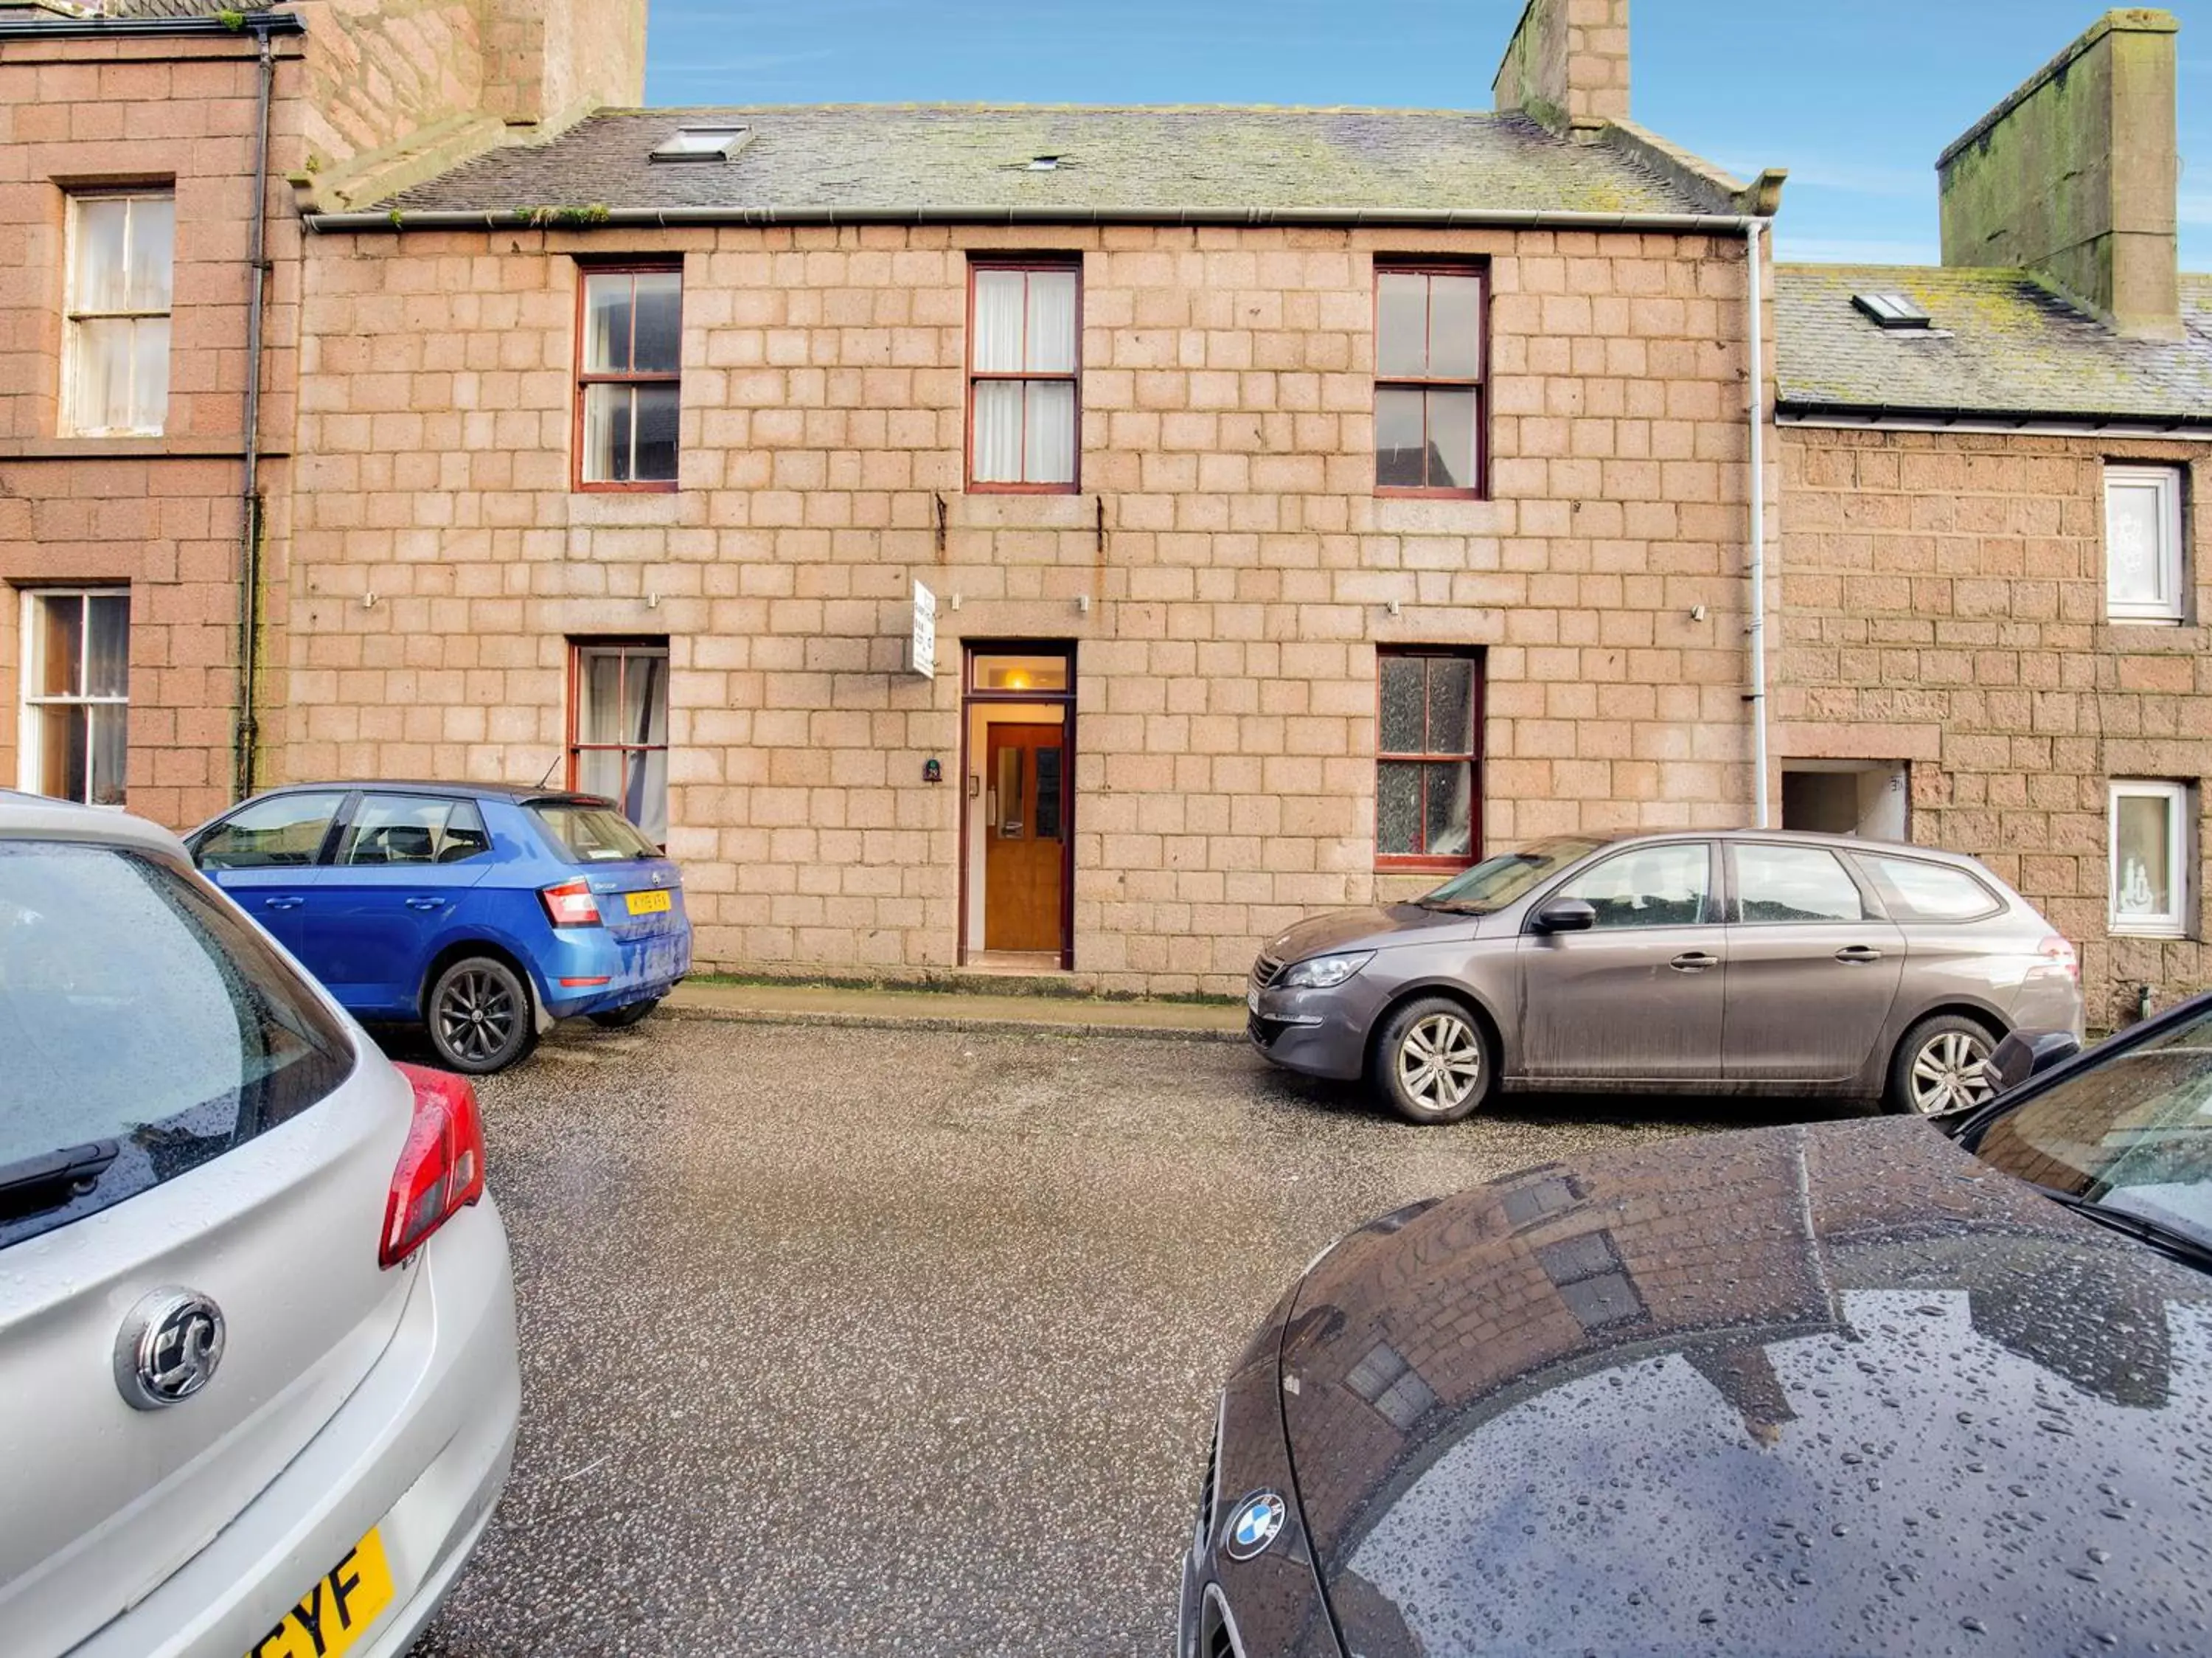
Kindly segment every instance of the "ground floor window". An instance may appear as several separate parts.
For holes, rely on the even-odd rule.
[[[21,709],[21,782],[30,791],[92,805],[122,806],[125,801],[129,673],[130,596],[121,588],[33,589],[22,594],[24,652]]]
[[[573,645],[568,767],[570,788],[611,799],[652,839],[665,845],[667,837],[668,642],[664,638],[574,642]]]
[[[1473,650],[1411,647],[1378,652],[1377,869],[1456,869],[1472,863],[1481,843],[1480,769],[1481,675],[1480,653]]]
[[[2182,782],[2118,780],[2110,786],[2110,927],[2115,934],[2176,937],[2186,936],[2194,862],[2191,786]]]

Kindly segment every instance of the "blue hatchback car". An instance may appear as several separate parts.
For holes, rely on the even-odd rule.
[[[420,1022],[444,1064],[475,1075],[499,1070],[524,1057],[554,1020],[582,1015],[611,1027],[640,1021],[690,969],[691,938],[678,869],[608,799],[495,785],[380,783],[299,784],[258,795],[186,838],[196,863],[364,1022]]]

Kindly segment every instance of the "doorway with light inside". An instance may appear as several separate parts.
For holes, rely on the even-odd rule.
[[[965,966],[1013,972],[1073,969],[1073,770],[1075,728],[1074,650],[1068,642],[982,641],[965,646],[963,708],[963,814],[960,960]]]

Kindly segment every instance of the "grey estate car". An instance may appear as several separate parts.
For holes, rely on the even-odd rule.
[[[1250,1039],[1274,1064],[1323,1078],[1367,1080],[1378,1099],[1416,1123],[1457,1121],[1500,1088],[1879,1095],[1893,1111],[1933,1112],[1989,1097],[1990,1051],[2012,1030],[2082,1032],[2078,961],[2072,946],[2023,899],[1972,858],[1929,849],[1783,831],[1559,837],[1492,856],[1411,903],[1310,918],[1270,942],[1255,963],[1248,998]]]

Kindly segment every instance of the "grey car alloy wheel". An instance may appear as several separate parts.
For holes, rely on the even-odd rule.
[[[1394,1059],[1404,1094],[1421,1108],[1437,1116],[1458,1111],[1482,1082],[1483,1051],[1481,1039],[1466,1019],[1455,1013],[1436,1012],[1417,1020],[1401,1039]]]
[[[440,978],[430,998],[430,1035],[442,1058],[455,1069],[475,1075],[495,1071],[520,1058],[530,1045],[532,1015],[528,993],[517,975],[502,962],[479,956],[458,962]]]
[[[1994,1049],[1986,1037],[1954,1027],[1934,1032],[1914,1051],[1908,1074],[1908,1096],[1912,1110],[1923,1115],[1980,1103],[1990,1098],[1996,1090],[1988,1066]]]

